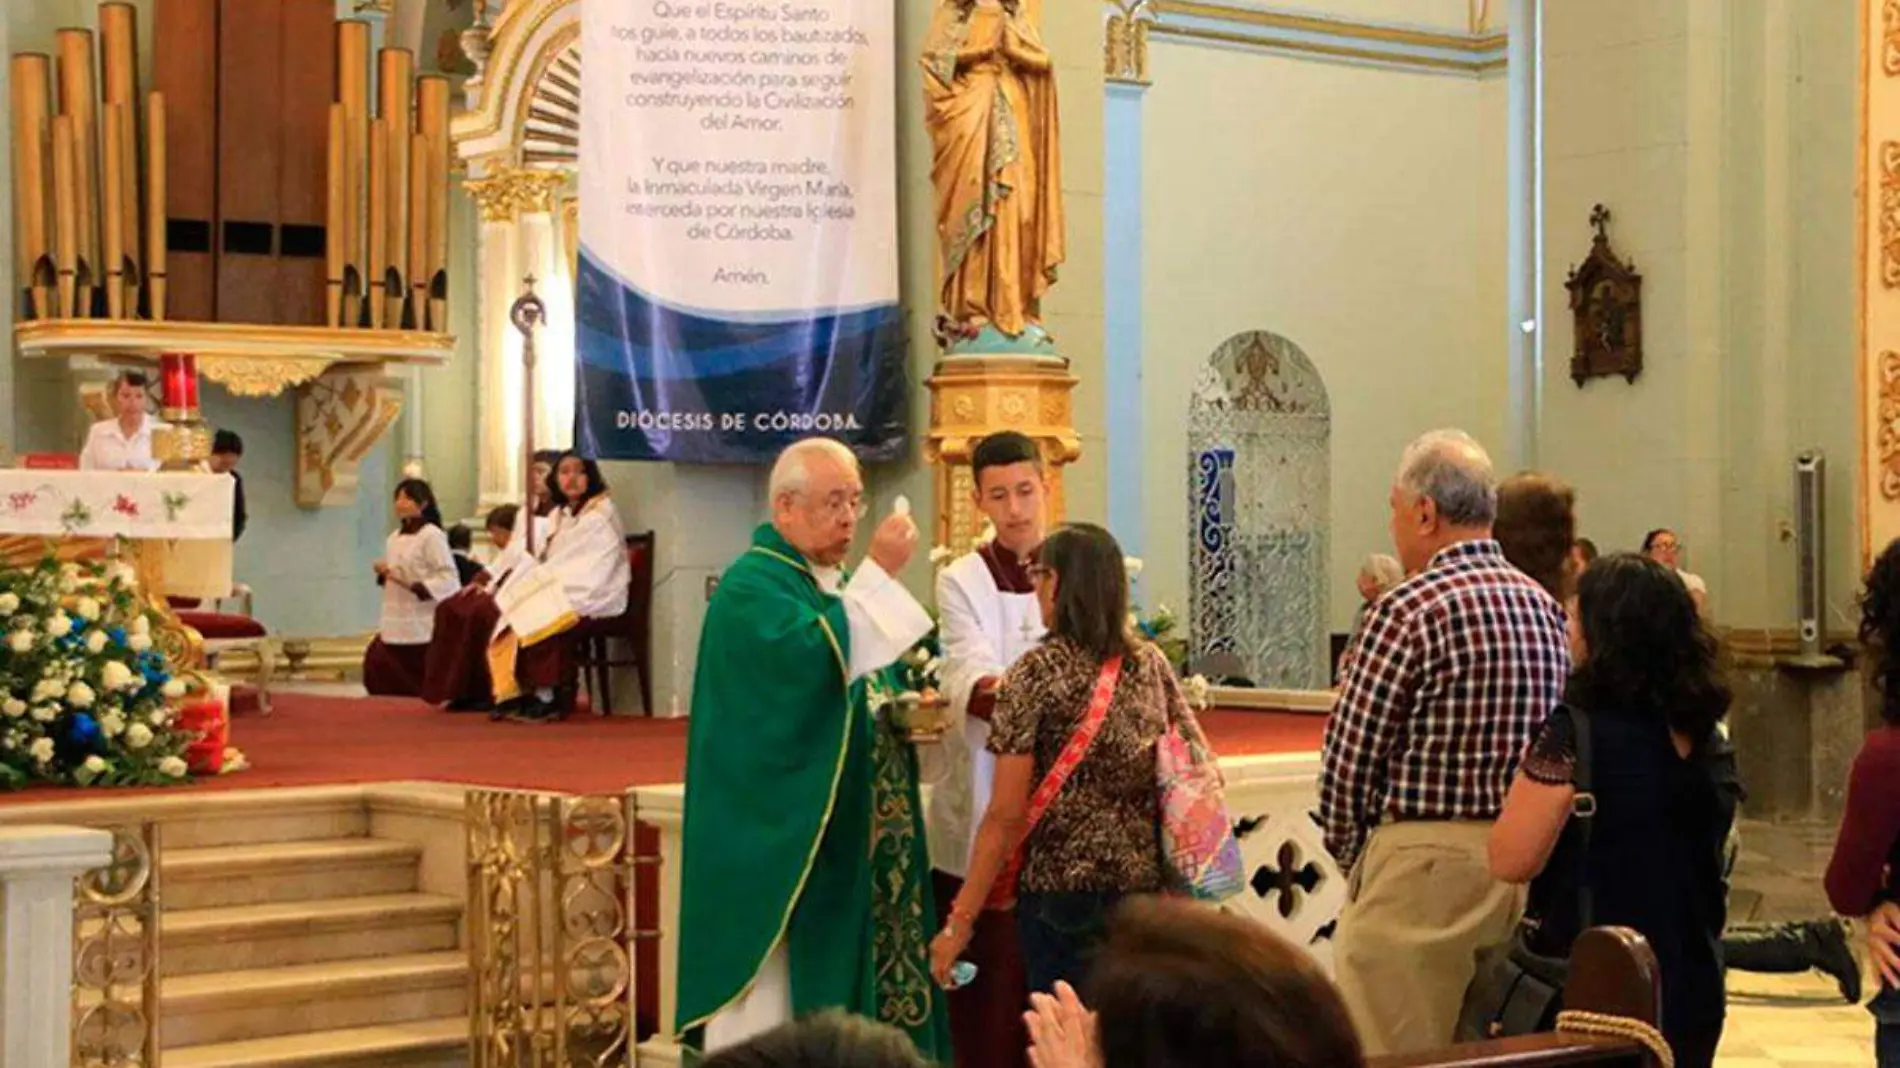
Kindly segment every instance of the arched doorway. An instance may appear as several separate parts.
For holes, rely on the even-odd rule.
[[[1227,339],[1202,366],[1190,403],[1188,431],[1191,534],[1191,656],[1196,664],[1216,657],[1239,668],[1257,687],[1324,689],[1329,673],[1327,576],[1330,491],[1330,406],[1323,382],[1308,357],[1288,339],[1266,331],[1247,331]]]

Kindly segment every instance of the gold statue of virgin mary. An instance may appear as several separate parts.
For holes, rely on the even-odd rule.
[[[926,121],[933,148],[933,171],[942,272],[937,333],[948,351],[1052,351],[1041,322],[1041,299],[1053,283],[1065,254],[1057,98],[1052,60],[1040,34],[1042,0],[938,0],[922,58]]]

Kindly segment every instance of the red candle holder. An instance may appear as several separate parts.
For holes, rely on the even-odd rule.
[[[198,378],[194,353],[166,353],[161,355],[161,415],[167,422],[196,422],[199,416]]]

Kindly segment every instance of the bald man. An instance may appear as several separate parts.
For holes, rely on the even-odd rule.
[[[881,521],[855,574],[843,570],[865,508],[859,463],[843,444],[810,438],[786,449],[770,476],[771,521],[755,530],[751,548],[722,576],[704,622],[692,699],[685,801],[677,1023],[688,1045],[712,1053],[813,1011],[838,1008],[901,1027],[934,1064],[950,1054],[946,1008],[927,971],[927,945],[935,915],[914,753],[876,710],[897,687],[886,670],[931,629],[930,617],[895,578],[914,554],[919,532],[903,506]]]

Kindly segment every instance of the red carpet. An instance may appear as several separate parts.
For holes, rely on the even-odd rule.
[[[534,725],[490,721],[486,715],[444,712],[410,700],[330,697],[285,693],[274,695],[274,716],[240,715],[232,724],[231,743],[243,750],[252,765],[248,770],[161,790],[226,790],[410,780],[428,780],[578,793],[611,792],[630,786],[679,782],[684,772],[686,721],[580,715],[558,724]],[[1320,744],[1325,717],[1284,713],[1216,710],[1202,718],[1215,749],[1225,756],[1316,750]],[[8,801],[65,799],[75,795],[71,789],[45,786],[7,796]]]

